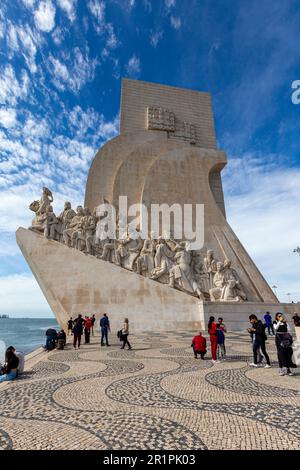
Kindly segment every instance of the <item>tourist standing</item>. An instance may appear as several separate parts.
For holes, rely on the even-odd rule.
[[[132,348],[128,340],[129,330],[129,322],[128,318],[125,318],[124,320],[124,324],[122,330],[122,336],[123,344],[121,348],[122,349],[124,349],[126,344],[128,345],[128,350],[132,349]]]
[[[85,344],[91,343],[90,342],[90,332],[92,324],[91,320],[87,315],[85,318],[84,332],[85,336]]]
[[[215,322],[215,319],[212,315],[209,319],[208,328],[208,332],[210,336],[211,350],[212,360],[213,364],[217,362],[217,347],[218,343],[217,330],[217,326]]]
[[[257,358],[259,347],[261,351],[265,358],[267,363],[265,368],[271,368],[269,356],[266,351],[265,343],[267,339],[264,326],[261,320],[258,320],[256,315],[253,314],[249,316],[249,320],[252,326],[252,327],[248,329],[248,333],[253,333],[253,363],[250,363],[249,366],[254,367],[258,367],[258,363]]]
[[[221,317],[218,318],[218,323],[220,327],[220,329],[223,333],[224,335],[223,350],[224,355],[224,359],[226,358],[226,354],[225,339],[226,338],[225,333],[227,333],[227,329],[225,323],[224,325],[223,318]]]
[[[19,360],[14,351],[10,350],[9,349],[6,353],[4,369],[4,375],[0,375],[0,383],[5,381],[9,381],[13,380],[17,378],[18,372]]]
[[[194,356],[197,360],[197,355],[200,354],[201,359],[204,360],[204,357],[207,351],[206,346],[206,338],[202,336],[202,334],[200,331],[199,334],[194,337],[192,341],[191,347],[193,347],[194,355]]]
[[[74,323],[73,330],[72,330],[74,338],[73,339],[73,344],[75,350],[77,345],[78,345],[78,349],[80,349],[81,339],[83,332],[84,319],[83,319],[81,314],[80,313]]]
[[[109,346],[108,339],[108,331],[110,331],[110,324],[109,319],[106,313],[105,312],[100,320],[101,338],[101,346],[104,346],[104,338],[106,342],[106,346]]]
[[[300,327],[300,316],[296,313],[295,312],[293,317],[292,317],[295,327]]]
[[[217,323],[217,356],[218,360],[222,359],[224,360],[226,359],[225,340],[225,336],[224,332],[219,323]]]
[[[286,374],[293,377],[294,373],[290,369],[296,367],[292,359],[293,354],[293,350],[292,346],[294,342],[290,333],[290,328],[286,321],[284,317],[281,313],[277,313],[275,317],[274,329],[276,333],[275,338],[275,342],[277,350],[278,359],[279,365],[279,375],[283,376]]]
[[[273,335],[275,334],[274,331],[272,317],[270,314],[270,312],[266,312],[266,314],[264,316],[265,323],[267,328],[268,328],[268,334],[271,335],[271,334]]]
[[[93,314],[91,318],[91,328],[92,336],[94,336],[94,326],[96,319],[95,314]]]
[[[69,337],[70,333],[72,336],[72,331],[74,323],[73,319],[72,318],[71,316],[67,323],[68,335]]]

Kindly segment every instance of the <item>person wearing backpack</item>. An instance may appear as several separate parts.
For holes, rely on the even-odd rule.
[[[249,316],[249,320],[252,326],[252,327],[248,329],[248,333],[253,333],[253,362],[248,365],[254,367],[258,367],[257,359],[259,347],[261,351],[265,358],[267,363],[265,368],[270,368],[271,366],[269,357],[266,351],[266,347],[265,345],[267,338],[265,331],[265,327],[262,322],[262,321],[258,319],[256,315],[253,314]]]
[[[292,346],[294,342],[290,333],[290,328],[285,319],[281,313],[277,313],[275,317],[274,329],[276,333],[275,336],[275,342],[277,350],[278,359],[279,365],[279,375],[283,376],[287,374],[287,375],[292,376],[294,375],[290,368],[298,367],[292,362],[293,350]]]

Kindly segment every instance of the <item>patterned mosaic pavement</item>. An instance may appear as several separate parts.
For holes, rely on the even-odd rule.
[[[247,334],[227,334],[227,360],[213,366],[210,360],[194,359],[190,345],[193,333],[181,332],[159,333],[148,333],[130,337],[134,350],[121,350],[119,341],[111,341],[111,347],[100,347],[98,337],[92,338],[92,343],[74,351],[70,344],[65,350],[40,354],[32,367],[17,381],[0,386],[0,449],[149,449],[153,450],[220,449],[300,449],[300,368],[294,377],[279,376],[274,340],[270,337],[267,348],[273,362],[271,369],[252,369],[247,365],[251,360],[251,344]]]

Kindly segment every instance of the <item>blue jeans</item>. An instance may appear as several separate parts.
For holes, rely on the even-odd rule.
[[[108,344],[108,328],[106,327],[101,327],[101,344],[104,344],[104,337],[106,341],[106,344]]]
[[[13,371],[12,371],[7,374],[3,374],[5,375],[0,376],[0,383],[5,381],[9,381],[14,380],[17,376],[17,372]]]

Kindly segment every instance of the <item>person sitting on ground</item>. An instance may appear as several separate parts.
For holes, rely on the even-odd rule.
[[[62,350],[64,349],[66,342],[66,334],[63,329],[57,334],[57,349]]]
[[[13,351],[18,358],[19,359],[18,372],[18,376],[24,372],[25,360],[25,355],[24,353],[20,351],[16,351],[16,350],[13,346],[9,346],[6,351],[6,355],[7,355],[8,351]]]
[[[204,360],[204,357],[207,352],[206,343],[206,339],[202,334],[200,331],[199,334],[194,337],[192,341],[191,347],[193,347],[194,355],[194,356],[197,360],[197,355],[200,354],[201,359]]]
[[[0,383],[2,382],[9,381],[13,380],[17,378],[18,372],[19,360],[15,353],[11,350],[8,350],[6,354],[4,370],[4,375],[0,375]]]
[[[46,343],[45,347],[46,351],[50,351],[56,348],[57,333],[56,330],[52,328],[49,328],[46,332]]]

